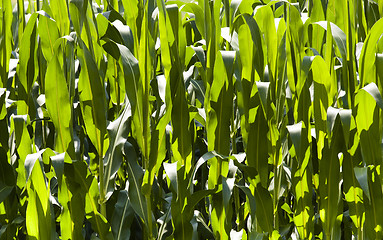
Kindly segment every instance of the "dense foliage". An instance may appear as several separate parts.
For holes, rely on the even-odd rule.
[[[64,0],[22,1],[0,0],[0,239],[313,239],[383,239],[382,143],[383,125],[383,40],[383,5],[382,1],[342,0],[275,1],[263,0],[204,0],[184,1],[144,0]]]

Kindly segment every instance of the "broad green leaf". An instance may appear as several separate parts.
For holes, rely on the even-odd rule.
[[[20,53],[19,62],[24,63],[19,65],[18,64],[17,72],[19,79],[21,85],[19,86],[18,93],[19,100],[21,101],[18,107],[18,114],[29,114],[32,120],[35,115],[35,109],[32,107],[33,105],[30,94],[31,90],[33,84],[36,80],[39,72],[37,56],[37,26],[36,28],[37,19],[39,15],[35,12],[29,19],[28,23],[23,34],[20,44]]]
[[[99,74],[97,66],[90,53],[84,45],[83,48],[78,48],[77,51],[81,66],[81,69],[78,87],[82,111],[88,136],[97,150],[98,154],[102,157],[104,153],[103,145],[106,132],[106,112],[105,93],[103,84]]]
[[[4,88],[0,88],[0,119],[6,120],[5,119],[7,113],[6,102],[6,89]],[[5,133],[4,136],[0,141],[3,142],[0,144],[4,146],[9,145],[4,143],[7,142],[9,137],[8,134],[8,130],[6,135]]]
[[[26,222],[27,232],[29,236],[38,239],[46,240],[54,238],[55,234],[55,228],[54,222],[52,222],[51,214],[51,210],[52,206],[50,200],[50,196],[49,185],[45,177],[39,161],[38,157],[42,152],[30,155],[28,155],[29,160],[26,160],[26,164],[29,164],[30,169],[27,171],[30,173],[27,179],[28,183],[27,185],[28,197],[28,204],[26,212]]]
[[[273,214],[273,202],[270,194],[267,189],[263,188],[262,186],[258,185],[255,190],[255,201],[258,208],[257,209],[256,214],[258,221],[259,225],[260,225],[264,232],[269,232],[270,236],[273,231],[274,227],[273,226],[273,219],[274,221]]]
[[[355,226],[358,230],[358,237],[361,237],[363,224],[363,217],[365,213],[365,209],[364,204],[365,201],[364,196],[369,196],[368,185],[365,190],[361,185],[358,176],[364,176],[357,173],[360,168],[354,168],[355,161],[351,155],[346,152],[344,154],[342,168],[344,173],[343,178],[343,191],[345,196],[345,200],[346,200],[349,207],[350,216]],[[365,171],[365,175],[367,175],[367,171]]]
[[[64,174],[60,180],[60,176],[58,168],[54,168],[58,177],[59,191],[59,200],[63,207],[60,218],[62,218],[60,225],[61,229],[68,231],[62,234],[63,239],[67,236],[74,239],[84,239],[82,232],[82,227],[84,222],[85,210],[85,202],[86,192],[81,185],[77,176],[76,170],[74,164],[64,163]],[[57,155],[57,157],[51,158],[52,164],[56,162],[54,165],[62,164],[63,159],[65,161],[66,156],[61,155]],[[77,169],[80,167],[76,167]]]
[[[313,225],[312,218],[313,214],[312,199],[312,176],[309,165],[310,155],[310,148],[308,139],[307,129],[303,122],[288,126],[287,127],[293,147],[290,149],[290,153],[294,159],[292,170],[292,182],[297,204],[294,215],[294,222],[297,227],[300,238],[310,238],[313,234]]]
[[[12,30],[12,24],[13,18],[11,1],[3,1],[0,4],[0,20],[3,24],[0,27],[0,36],[1,40],[0,47],[0,71],[1,81],[2,87],[6,87],[7,83],[9,67],[9,61],[13,47]]]
[[[214,235],[216,238],[225,239],[229,239],[230,232],[231,226],[231,221],[228,219],[231,219],[231,212],[228,213],[227,210],[229,211],[231,209],[226,209],[224,205],[223,196],[224,192],[222,190],[211,196],[210,200],[211,202],[212,208],[210,212],[210,219],[213,230]],[[223,183],[217,183],[221,185]]]
[[[133,129],[136,135],[138,144],[144,157],[144,167],[149,170],[148,173],[149,185],[153,184],[152,183],[153,176],[151,172],[149,160],[150,148],[150,118],[151,106],[149,102],[150,88],[150,81],[153,75],[154,68],[152,64],[155,49],[154,46],[154,41],[149,26],[151,13],[149,8],[145,8],[141,29],[141,33],[139,45],[138,56],[139,61],[138,64],[140,73],[139,78],[129,80],[137,81],[132,90],[136,91],[136,102],[137,106],[132,105]],[[148,197],[151,195],[149,191],[144,194]],[[124,84],[127,88],[132,85]],[[152,235],[151,231],[149,229],[149,235]],[[149,208],[147,212],[152,212]],[[127,90],[125,91],[129,92],[128,88]],[[147,2],[146,5],[150,3]],[[150,224],[149,228],[151,228]]]
[[[377,83],[376,80],[375,58],[377,44],[382,34],[383,24],[383,19],[379,19],[374,25],[371,29],[363,45],[362,51],[360,57],[359,63],[360,87],[361,88],[370,83],[373,82]]]
[[[245,14],[243,16],[244,20],[248,26],[251,34],[251,38],[255,47],[253,53],[255,57],[254,57],[252,62],[258,74],[261,79],[263,78],[264,68],[264,51],[262,45],[261,37],[261,33],[258,25],[254,18],[249,15]],[[250,79],[248,79],[252,81],[254,80]],[[246,51],[246,49],[243,50]]]
[[[188,105],[186,100],[185,89],[183,82],[182,68],[184,59],[182,51],[177,51],[176,46],[182,44],[182,37],[183,31],[179,27],[179,18],[178,7],[175,5],[171,5],[165,6],[163,1],[157,1],[160,6],[159,25],[160,31],[161,50],[165,76],[167,82],[166,85],[166,103],[167,111],[171,111],[172,135],[172,149],[174,157],[174,161],[179,161],[179,164],[186,166],[186,172],[189,172],[191,168],[192,151],[191,146],[191,136],[189,130],[189,121]]]
[[[113,235],[115,240],[129,239],[130,237],[131,232],[130,228],[133,221],[134,215],[134,211],[131,204],[129,198],[128,191],[129,190],[125,189],[121,191],[120,191],[117,202],[114,209],[111,224]],[[127,184],[128,188],[129,184]]]
[[[69,94],[65,77],[62,70],[56,55],[53,55],[52,59],[48,65],[45,79],[46,105],[49,112],[50,117],[54,123],[56,132],[55,150],[61,153],[64,152],[68,152],[73,158],[74,156],[72,117],[72,111]]]
[[[40,15],[39,19],[38,28],[39,37],[41,38],[41,48],[45,58],[47,62],[50,62],[53,55],[55,55],[54,48],[55,41],[59,38],[59,30],[55,21],[48,17],[43,15]]]
[[[276,71],[277,55],[278,45],[276,28],[274,22],[274,18],[273,13],[271,7],[267,6],[264,6],[257,9],[256,12],[255,17],[258,23],[261,30],[264,34],[264,36],[267,48],[267,62],[269,70],[269,74],[271,75],[270,82],[274,83],[276,75]]]
[[[116,111],[115,113],[117,117],[119,113],[121,108],[121,103],[125,102],[124,101],[125,95],[125,82],[122,65],[114,58],[110,55],[108,53],[107,57],[108,59],[107,65],[107,69],[105,77],[105,81],[109,83],[110,89],[110,93],[111,102],[116,105]]]
[[[229,70],[230,69],[225,67],[232,65],[234,58],[234,53],[223,53],[219,52],[217,55],[214,71],[214,80],[211,86],[209,85],[206,92],[205,107],[206,115],[208,116],[207,121],[207,136],[209,144],[209,150],[214,150],[223,155],[229,155],[230,151],[230,130],[228,124],[232,115],[232,110],[233,88],[232,77]],[[227,163],[221,163],[220,159],[216,158],[212,163],[211,174],[209,177],[209,184],[212,188],[218,180],[221,174],[224,176],[227,174]]]
[[[7,160],[7,155],[3,147],[0,150],[0,166],[1,164],[0,171],[0,203],[2,203],[8,196],[14,188],[16,185],[16,177],[14,174],[13,169],[9,162]]]
[[[82,29],[83,27],[83,23],[84,21],[83,16],[85,16],[86,10],[86,5],[84,8],[83,4],[88,2],[86,0],[86,2],[78,0],[73,0],[69,2],[69,11],[74,30],[75,30],[78,36],[81,36]]]
[[[321,53],[324,46],[323,42],[324,30],[323,30],[319,28],[321,27],[312,25],[313,28],[311,37],[311,46],[319,52]],[[325,14],[323,6],[321,1],[319,0],[314,0],[310,6],[311,9],[310,16],[311,21],[314,22],[323,21],[325,18]]]
[[[230,133],[229,124],[233,109],[233,91],[232,72],[231,68],[233,64],[235,56],[234,52],[217,52],[214,68],[214,81],[207,87],[205,103],[205,109],[207,117],[207,138],[209,143],[208,150],[214,150],[223,155],[229,155],[230,151]],[[228,219],[231,215],[230,211],[226,211],[225,205],[223,201],[227,198],[226,194],[223,190],[211,196],[211,200],[213,208],[211,211],[211,218],[214,235],[219,236],[223,239],[227,239],[230,233]],[[209,160],[210,166],[208,182],[209,189],[213,189],[218,185],[222,185],[223,177],[226,177],[228,173],[228,162],[220,158],[216,157]]]
[[[249,114],[254,119],[250,121],[248,132],[248,137],[249,138],[245,139],[246,143],[246,161],[249,167],[253,167],[256,169],[260,177],[261,183],[263,187],[267,187],[268,175],[268,152],[267,148],[263,145],[265,136],[267,136],[268,128],[267,122],[261,107],[259,106],[250,109]]]
[[[336,89],[336,86],[327,80],[331,79],[326,62],[319,56],[314,59],[311,67],[314,81],[314,99],[313,104],[315,123],[316,138],[318,151],[318,158],[322,160],[322,149],[324,148],[324,144],[327,127],[327,122],[326,124],[327,116],[327,111],[328,107],[332,105],[333,100],[332,89]]]
[[[32,141],[28,132],[27,128],[27,124],[28,116],[26,115],[14,115],[11,119],[11,128],[10,132],[13,137],[13,141],[15,141],[15,150],[17,149],[17,154],[16,152],[11,151],[11,157],[15,157],[18,154],[20,158],[16,167],[17,177],[17,185],[21,190],[26,184],[27,176],[24,165],[25,160],[28,155],[32,153]]]
[[[239,185],[236,185],[236,187],[237,187],[243,191],[246,195],[246,199],[249,201],[247,201],[250,206],[250,208],[251,218],[254,219],[256,218],[257,207],[256,200],[250,189],[248,187]]]
[[[64,0],[59,0],[53,2],[49,5],[53,15],[52,17],[56,20],[58,29],[59,29],[60,35],[61,36],[69,35],[70,29],[70,19],[68,13],[68,8],[67,4],[68,2]]]
[[[379,126],[379,112],[381,111],[378,107],[382,106],[382,99],[380,95],[379,91],[375,83],[371,83],[357,92],[355,98],[356,110],[354,114],[356,114],[355,118],[358,134],[360,138],[360,142],[364,161],[368,165],[372,164],[376,166],[381,165],[382,160],[381,157],[382,151],[381,153]]]
[[[336,25],[334,23],[330,22],[331,31],[333,38],[336,43],[339,50],[343,59],[344,64],[345,63],[347,58],[347,37],[345,33]],[[328,25],[326,21],[320,21],[315,23],[322,27],[323,29],[327,30]]]
[[[187,188],[187,183],[189,182],[185,178],[185,166],[179,167],[176,166],[180,164],[176,162],[171,164],[164,164],[165,171],[169,177],[171,183],[171,187],[173,194],[171,204],[172,221],[174,228],[173,234],[175,238],[180,239],[192,239],[193,234],[192,233],[193,228],[192,227],[191,222],[193,215],[194,210],[187,207],[188,201],[190,198],[190,192]]]
[[[366,204],[366,219],[365,226],[368,237],[378,239],[382,238],[383,234],[383,228],[382,230],[383,222],[383,215],[378,213],[382,213],[383,200],[382,187],[380,172],[380,166],[376,167],[373,166],[368,168],[368,178],[367,176],[371,200],[369,204]]]
[[[141,189],[144,173],[142,168],[137,164],[137,158],[135,150],[132,144],[127,141],[124,146],[124,155],[128,165],[128,177],[129,185],[128,192],[130,201],[135,213],[139,216],[144,223],[146,227],[145,227],[145,231],[149,231],[147,229],[148,224],[153,224],[153,222],[146,217],[153,215],[152,213],[148,214],[147,212],[148,210],[145,196],[142,194]]]
[[[102,14],[98,14],[96,20],[97,20],[98,32],[101,37],[101,39],[110,39],[117,43],[122,44],[123,42],[122,38],[118,31],[111,23],[107,18],[106,16]]]
[[[134,110],[138,115],[142,115],[141,111],[142,104],[139,100],[142,96],[140,77],[139,63],[127,47],[123,45],[110,41],[103,45],[104,49],[122,64],[123,71],[125,82],[126,93],[130,103],[133,112]]]
[[[133,37],[134,39],[134,50],[133,54],[137,57],[139,42],[140,34],[141,28],[140,30],[140,25],[142,22],[142,7],[143,3],[137,0],[132,0],[130,1],[122,1],[122,2],[124,9],[129,9],[129,11],[124,11],[124,18],[126,21],[127,25],[131,28]]]
[[[72,206],[79,204],[79,207],[85,207],[78,200],[76,193],[73,192],[73,188],[71,186],[71,180],[68,180],[68,171],[65,167],[65,163],[69,164],[72,161],[67,153],[62,153],[51,157],[52,165],[56,174],[58,182],[58,199],[62,207],[60,218],[60,223],[61,235],[63,239],[83,239],[82,233],[81,231],[83,222],[81,219],[85,214],[84,210],[79,211]],[[81,191],[80,187],[77,191]]]
[[[210,195],[215,193],[217,191],[214,189],[210,189],[212,190],[200,190],[196,192],[194,192],[191,196],[187,197],[189,198],[187,203],[185,206],[185,211],[188,212],[192,212],[196,205],[203,199],[209,196]]]
[[[303,59],[304,29],[303,23],[299,12],[296,7],[290,5],[287,6],[288,12],[288,18],[286,23],[287,27],[286,34],[286,45],[287,67],[287,73],[289,86],[293,94],[296,94],[296,86],[298,85],[303,86],[304,79],[300,79],[300,74],[301,64]],[[296,115],[293,117],[297,118]]]
[[[343,1],[330,0],[328,3],[326,11],[327,19],[331,22],[337,25],[341,29],[345,32],[348,26],[347,15],[347,5],[348,7],[347,1],[341,0]]]
[[[71,168],[73,179],[79,186],[78,186],[81,190],[82,197],[85,198],[85,205],[82,205],[81,211],[85,211],[86,217],[91,223],[93,228],[99,235],[102,240],[114,239],[111,230],[110,225],[104,216],[100,214],[98,210],[99,204],[98,205],[99,193],[98,184],[96,178],[90,174],[89,169],[84,161],[72,162],[73,168]],[[76,206],[72,206],[72,212],[77,211],[73,208]]]
[[[99,184],[104,184],[103,188],[105,199],[100,200],[105,202],[109,199],[113,192],[115,182],[114,182],[116,174],[121,165],[123,158],[123,151],[124,145],[127,140],[128,134],[128,129],[130,128],[128,120],[131,115],[129,105],[126,105],[125,109],[117,119],[109,124],[108,129],[110,140],[109,147],[106,153],[103,161],[104,167],[104,182]]]
[[[64,36],[64,37],[57,39],[54,46],[54,52],[60,64],[61,67],[62,64],[62,70],[66,78],[67,87],[69,92],[70,99],[70,103],[73,104],[75,95],[75,84],[76,86],[75,79],[76,78],[75,71],[75,67],[76,63],[75,56],[75,41],[72,37],[68,36]]]
[[[203,11],[202,7],[197,4],[190,2],[191,3],[186,3],[182,9],[182,11],[188,12],[192,12],[195,16],[195,20],[198,30],[202,36],[205,36],[205,25]]]
[[[151,145],[150,156],[149,155],[151,166],[149,167],[153,167],[154,173],[158,176],[163,161],[165,160],[167,152],[168,140],[168,134],[166,130],[166,126],[167,126],[170,120],[171,115],[170,112],[166,112],[161,118],[158,122],[155,129],[152,129],[151,136]]]
[[[324,226],[324,233],[327,238],[335,237],[332,229],[337,228],[335,223],[339,212],[340,188],[339,190],[340,174],[340,160],[338,156],[339,152],[345,151],[344,138],[340,118],[337,111],[330,107],[327,112],[327,120],[329,128],[328,131],[328,141],[326,141],[323,150],[323,156],[320,162],[319,181],[319,188],[321,199],[320,212],[320,216]]]
[[[234,186],[234,182],[235,180],[234,178],[230,178],[222,177],[222,196],[223,200],[224,208],[227,212],[228,211],[230,210],[228,209],[232,195]]]

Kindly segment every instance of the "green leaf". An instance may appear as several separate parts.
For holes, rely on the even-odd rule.
[[[12,9],[11,1],[3,1],[0,5],[1,6],[0,15],[0,20],[3,24],[0,27],[0,36],[1,40],[0,47],[0,65],[1,87],[6,87],[7,83],[9,67],[9,60],[10,60],[13,47],[12,30],[12,24],[13,20]]]
[[[57,132],[55,144],[55,150],[61,153],[64,152],[68,152],[73,158],[74,156],[72,117],[72,111],[70,99],[66,80],[56,55],[54,55],[48,66],[45,79],[46,105],[49,112],[50,117],[54,124],[56,132]]]
[[[369,192],[367,183],[367,179],[365,179],[366,188],[362,187],[363,177],[367,178],[367,168],[353,168],[354,164],[354,160],[348,152],[344,153],[342,168],[344,173],[343,178],[343,190],[349,209],[350,216],[356,228],[358,229],[362,227],[364,223],[363,216],[365,212],[364,202],[366,201],[364,196],[369,196]],[[362,234],[362,230],[358,230],[358,234]]]
[[[260,225],[264,232],[268,232],[270,236],[274,229],[273,224],[274,217],[273,216],[273,202],[270,194],[268,190],[264,188],[260,185],[258,185],[255,190],[255,200],[256,204],[258,207],[256,213],[259,225]]]
[[[343,32],[341,28],[340,28],[335,24],[331,22],[330,21],[331,31],[332,35],[334,40],[335,41],[340,52],[344,62],[346,62],[347,56],[347,37],[345,33]],[[328,26],[327,21],[320,21],[313,24],[317,24],[326,30]]]
[[[383,197],[382,190],[381,186],[382,186],[380,174],[380,166],[377,168],[372,166],[368,170],[368,178],[367,176],[371,200],[369,204],[366,204],[366,225],[365,223],[367,235],[371,238],[380,239],[383,235],[383,228],[382,230],[383,222],[383,218],[382,214],[378,214],[383,211]]]
[[[195,20],[198,30],[202,36],[205,36],[205,29],[204,14],[203,10],[201,6],[192,2],[188,3],[186,3],[182,9],[182,11],[189,12],[193,13],[195,16]]]
[[[194,209],[197,204],[203,199],[207,197],[212,194],[216,193],[216,189],[212,189],[208,190],[200,190],[196,192],[195,192],[190,196],[188,197],[188,201],[186,205],[185,206],[185,212],[194,212]]]
[[[267,187],[268,175],[268,152],[267,147],[263,146],[265,136],[267,136],[268,128],[267,122],[265,118],[264,113],[261,107],[258,106],[251,109],[250,108],[249,115],[254,117],[253,121],[249,119],[250,123],[248,133],[248,137],[246,141],[246,161],[249,167],[254,167],[259,175],[261,183],[263,187]]]
[[[140,30],[140,25],[142,22],[142,14],[143,16],[142,8],[143,3],[137,0],[132,0],[130,1],[122,1],[122,6],[123,4],[124,9],[129,9],[129,11],[124,11],[124,18],[126,21],[127,25],[131,28],[133,37],[134,39],[134,50],[133,54],[137,57],[138,49],[138,45],[140,34],[141,28]]]
[[[2,148],[0,148],[0,203],[2,203],[8,196],[14,188],[16,185],[16,178],[14,174],[14,171],[12,167],[8,161],[6,151]]]
[[[318,26],[313,25],[312,36],[308,36],[312,38],[311,41],[312,42],[311,46],[319,52],[322,52],[322,48],[324,47],[323,42],[324,30],[322,29]],[[325,19],[324,8],[323,10],[322,2],[319,0],[314,0],[312,3],[311,7],[311,11],[310,18],[312,22],[316,22],[321,21]]]
[[[109,124],[108,129],[110,140],[109,147],[106,153],[103,161],[104,167],[104,174],[103,183],[104,187],[103,187],[105,199],[100,200],[105,202],[109,199],[112,194],[114,190],[114,180],[117,172],[121,165],[123,157],[123,151],[124,145],[127,140],[130,127],[129,121],[128,120],[130,116],[130,106],[126,105],[125,109],[117,119]]]
[[[11,119],[11,128],[10,133],[14,136],[13,141],[15,141],[15,150],[11,151],[10,155],[15,158],[17,153],[20,158],[16,167],[17,177],[17,186],[22,189],[25,186],[27,177],[26,171],[24,166],[25,160],[28,155],[32,153],[32,141],[28,132],[27,127],[27,119],[28,119],[27,115],[14,115]],[[16,150],[17,148],[17,152],[16,154]]]
[[[42,152],[41,150],[39,153],[28,155],[26,160],[26,164],[27,172],[30,173],[27,179],[28,183],[27,192],[28,190],[28,204],[26,212],[26,224],[27,232],[29,236],[38,239],[46,240],[54,238],[55,234],[55,225],[51,216],[51,210],[52,206],[50,200],[50,196],[49,185],[47,182],[40,164],[38,157]]]
[[[370,199],[370,192],[368,186],[368,168],[366,167],[356,167],[354,168],[355,176],[356,178],[363,191],[363,193],[368,197],[366,198]]]
[[[81,48],[77,48],[78,57],[80,61],[81,69],[78,86],[78,88],[81,106],[86,129],[89,137],[96,149],[99,155],[103,157],[103,145],[106,132],[106,113],[105,92],[102,80],[100,77],[96,63],[91,54],[85,46]]]
[[[205,107],[207,118],[207,137],[209,144],[209,150],[214,150],[220,154],[225,155],[229,155],[230,151],[230,133],[229,124],[233,109],[232,100],[233,102],[233,91],[232,76],[230,73],[230,68],[226,67],[233,64],[234,56],[234,52],[225,53],[219,52],[217,54],[214,70],[214,80],[211,86],[209,85],[206,92]],[[214,186],[221,174],[224,177],[227,173],[227,163],[221,163],[221,160],[217,159],[217,163],[212,162],[211,171],[215,171],[215,173],[210,172],[209,181],[209,186]]]
[[[137,158],[135,150],[132,144],[127,141],[124,146],[124,155],[128,165],[128,177],[129,185],[128,192],[130,201],[133,208],[135,212],[142,220],[147,227],[150,222],[147,218],[148,214],[147,213],[147,205],[146,200],[144,196],[141,191],[141,187],[143,179],[144,174],[143,170],[137,163]]]
[[[275,25],[274,20],[273,12],[270,6],[263,6],[258,8],[255,14],[256,20],[261,30],[264,34],[264,36],[267,48],[267,62],[271,77],[270,81],[274,84],[275,79],[276,75],[277,53],[278,47],[277,34]]]
[[[80,191],[84,199],[85,197],[85,205],[76,206],[72,205],[71,211],[74,212],[76,211],[75,207],[82,207],[80,211],[85,211],[86,217],[91,223],[93,228],[99,235],[102,240],[114,239],[111,230],[110,225],[103,215],[99,214],[98,207],[99,190],[97,180],[91,175],[85,162],[83,161],[77,161],[72,163],[73,167],[67,170],[72,171],[71,175],[75,178],[70,181],[75,181],[77,184],[79,189],[76,191]],[[74,193],[75,189],[72,190]]]
[[[20,43],[20,51],[19,62],[24,64],[19,64],[17,69],[17,73],[19,78],[20,84],[18,91],[18,96],[21,101],[18,107],[18,115],[29,114],[32,120],[35,114],[32,101],[30,95],[31,89],[33,84],[36,80],[39,72],[37,56],[37,50],[38,46],[37,41],[37,19],[39,15],[35,12],[29,19],[28,23],[23,33],[23,36]]]
[[[246,201],[250,206],[251,219],[252,217],[253,221],[256,217],[256,209],[257,205],[256,200],[254,196],[251,192],[251,191],[248,187],[239,185],[236,185],[236,187],[237,187],[243,191],[246,195],[248,201]]]
[[[67,153],[62,153],[51,157],[51,162],[57,177],[58,183],[58,200],[62,207],[60,217],[60,223],[61,235],[63,239],[83,239],[82,232],[83,219],[85,214],[84,205],[79,196],[79,192],[81,192],[81,187],[75,188],[75,190],[72,186],[72,182],[75,177],[71,178],[68,174],[68,166],[72,161]],[[83,208],[80,210],[75,208],[76,204],[78,208]],[[83,197],[86,193],[82,193]],[[65,163],[67,164],[65,168]]]
[[[324,148],[324,144],[327,127],[327,122],[326,124],[327,116],[326,112],[328,107],[332,105],[334,95],[333,97],[330,90],[337,86],[333,86],[327,79],[331,79],[326,62],[320,57],[315,57],[311,67],[313,75],[314,83],[314,99],[313,103],[315,123],[316,138],[317,142],[318,154],[318,158],[322,160],[322,149]]]
[[[264,56],[261,39],[261,35],[259,27],[257,23],[253,17],[247,14],[243,14],[243,17],[249,28],[251,34],[251,38],[255,47],[254,49],[253,56],[255,56],[253,59],[253,68],[254,66],[259,76],[262,80],[263,77],[264,69]],[[242,52],[246,52],[246,49],[242,49],[245,50]],[[252,81],[252,79],[251,78],[247,79]]]
[[[56,20],[57,24],[58,22],[57,26],[60,32],[60,36],[64,36],[69,35],[70,29],[70,19],[68,14],[68,10],[67,1],[63,0],[59,0],[53,2],[49,5],[53,15],[52,17]]]
[[[362,51],[360,56],[359,65],[360,84],[360,88],[362,88],[366,85],[372,82],[376,82],[376,76],[375,57],[377,44],[382,34],[383,24],[383,19],[379,19],[374,25],[371,29],[363,45]]]
[[[333,127],[328,128],[328,141],[325,141],[323,152],[323,157],[320,162],[319,179],[319,188],[321,200],[320,211],[320,216],[324,226],[324,233],[327,238],[335,237],[332,229],[339,227],[335,224],[337,216],[342,213],[337,209],[340,209],[339,203],[340,199],[340,190],[339,186],[340,182],[340,161],[338,156],[339,152],[345,151],[344,138],[340,118],[337,111],[333,108],[329,108],[327,117],[328,125]]]
[[[41,49],[47,62],[50,62],[53,55],[55,55],[54,46],[55,42],[59,37],[59,30],[55,21],[49,18],[48,16],[40,15],[39,19],[38,28],[38,32],[41,39]]]
[[[119,240],[126,239],[130,239],[131,232],[130,228],[134,218],[134,210],[131,205],[129,198],[128,192],[129,184],[127,184],[127,189],[120,191],[117,202],[115,206],[111,222],[112,231],[113,233],[114,239]]]
[[[298,232],[301,238],[310,238],[313,234],[313,226],[312,217],[314,213],[312,205],[312,176],[309,165],[310,155],[310,148],[308,138],[308,132],[303,122],[299,122],[298,124],[291,125],[287,127],[293,147],[290,149],[290,153],[295,160],[293,162],[292,173],[292,183],[297,203],[294,215],[294,222],[298,229]]]
[[[378,89],[374,83],[370,83],[370,84],[358,91],[355,97],[356,110],[354,114],[356,114],[355,118],[358,134],[359,135],[363,158],[366,164],[368,165],[372,164],[376,166],[380,165],[382,161],[381,154],[379,122],[379,111],[382,111],[376,106],[382,106],[382,99]]]

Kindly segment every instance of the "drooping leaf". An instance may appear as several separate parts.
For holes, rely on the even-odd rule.
[[[123,149],[126,141],[127,141],[129,125],[128,119],[131,114],[129,105],[126,105],[125,109],[117,119],[109,124],[108,129],[110,139],[109,147],[106,153],[103,161],[104,167],[104,178],[103,187],[105,199],[103,200],[106,202],[112,194],[114,189],[114,180],[117,172],[122,162],[123,158]]]

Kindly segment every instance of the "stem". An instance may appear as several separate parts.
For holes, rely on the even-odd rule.
[[[234,99],[234,103],[231,120],[231,134],[232,148],[232,152],[233,154],[237,154],[236,139],[236,135],[237,131],[234,120],[235,120],[237,108],[237,103]]]
[[[104,176],[104,169],[103,160],[100,156],[99,159],[99,175],[100,193],[100,206],[101,216],[102,214],[105,218],[106,216],[106,206],[104,200],[105,202],[104,186],[103,182]]]
[[[236,140],[236,131],[234,130],[235,128],[234,121],[233,117],[234,119],[234,113],[233,116],[231,119],[232,133],[231,133],[232,149],[232,153],[235,154],[237,153]]]
[[[235,187],[234,190],[234,199],[235,207],[237,218],[238,223],[237,227],[237,231],[240,231],[243,227],[244,225],[243,214],[240,208],[240,203],[239,192],[237,187]]]
[[[151,201],[151,189],[148,194],[147,192],[146,196],[145,194],[147,209],[147,216],[148,234],[148,238],[146,239],[153,239],[152,219]],[[151,179],[151,174],[152,174],[150,170],[148,168],[147,170],[149,174],[149,179]],[[151,186],[151,181],[150,184]]]
[[[152,217],[151,219],[151,199],[150,195],[146,195],[147,209],[148,225],[148,231],[149,231],[148,235],[148,239],[152,239],[153,237],[153,233],[152,233],[153,231],[151,221]]]
[[[358,233],[358,238],[357,239],[361,240],[365,239],[363,237],[363,232],[362,227],[359,227],[357,231],[358,231],[357,235]]]
[[[117,97],[117,112],[116,117],[118,117],[120,113],[120,86],[117,80],[118,78],[118,73],[116,68],[116,64],[114,64],[115,68],[114,69],[115,85],[115,89]]]
[[[278,181],[278,186],[276,180],[279,179],[278,169],[276,164],[274,161],[274,187],[273,191],[274,213],[274,228],[278,230],[279,229],[278,218],[278,210],[277,212],[278,204],[278,193],[279,183]]]

